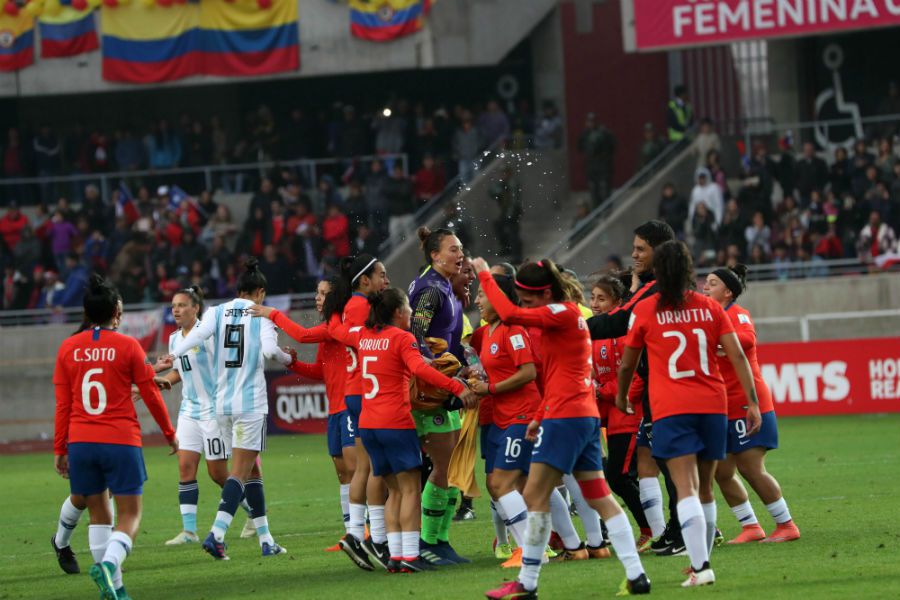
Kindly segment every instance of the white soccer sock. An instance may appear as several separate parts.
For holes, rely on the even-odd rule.
[[[349,505],[349,513],[350,517],[348,526],[347,527],[347,533],[354,536],[360,542],[364,541],[365,537],[365,522],[366,504],[356,504],[351,502]]]
[[[415,531],[409,532],[405,531],[401,533],[402,541],[402,555],[404,560],[411,561],[418,559],[419,553],[419,547],[420,531]]]
[[[783,524],[792,520],[787,504],[783,497],[770,504],[766,505],[766,508],[777,524]]]
[[[651,529],[652,536],[656,538],[662,535],[665,529],[665,520],[662,501],[663,497],[661,487],[658,478],[653,477],[639,479],[639,488],[641,504],[646,518]]]
[[[599,547],[603,545],[603,537],[599,514],[589,504],[584,497],[581,488],[574,476],[567,474],[563,478],[566,487],[572,499],[576,506],[579,516],[583,523],[587,544],[593,547]]]
[[[552,528],[561,538],[566,548],[572,550],[580,547],[581,541],[572,521],[568,505],[557,487],[551,494],[550,504],[552,519]]]
[[[225,511],[219,511],[217,512],[214,523],[211,529],[215,539],[220,542],[222,542],[227,531],[233,519],[234,515]]]
[[[528,515],[522,559],[522,566],[519,573],[518,580],[526,590],[532,591],[536,589],[545,550],[551,534],[551,515],[545,512],[529,512]]]
[[[71,497],[67,497],[61,507],[57,532],[55,538],[55,543],[58,548],[63,548],[69,546],[71,537],[84,509],[79,509],[72,504]]]
[[[346,532],[349,531],[350,513],[349,504],[349,496],[350,484],[341,484],[339,493],[340,495],[340,502]]]
[[[89,547],[95,563],[101,562],[106,551],[109,539],[112,533],[112,525],[88,525],[88,532]]]
[[[495,502],[492,500],[490,504],[492,520],[498,545],[507,544],[509,543],[508,529],[505,523],[506,519],[499,504],[499,500]]]
[[[275,542],[268,525],[267,516],[263,516],[252,519],[254,525],[257,533],[258,541],[261,547],[263,543],[267,543],[271,546],[275,544]]]
[[[505,518],[504,523],[507,530],[511,533],[514,540],[520,548],[524,548],[528,514],[527,506],[521,494],[518,490],[512,490],[497,500],[498,512],[501,512]]]
[[[681,527],[683,539],[691,562],[691,566],[695,571],[700,570],[708,559],[708,555],[706,538],[707,534],[703,508],[697,496],[688,496],[677,503],[677,511]]]
[[[387,540],[385,518],[384,513],[385,509],[384,505],[369,505],[368,509],[370,528],[370,534],[373,543],[384,544]]]
[[[714,545],[717,516],[717,507],[715,501],[708,503],[702,503],[702,508],[706,525],[706,538],[708,554],[707,555],[707,561],[711,556]]]
[[[626,572],[626,576],[629,580],[633,580],[641,575],[644,571],[636,546],[630,522],[624,512],[620,512],[618,515],[606,520],[607,529],[611,543]]]
[[[132,547],[132,540],[128,535],[120,531],[115,531],[109,538],[106,551],[101,562],[107,562],[113,564],[118,570],[131,551]]]
[[[742,527],[745,527],[753,525],[758,525],[758,521],[753,508],[749,500],[748,500],[743,503],[731,507],[731,510]]]
[[[401,560],[403,556],[403,541],[401,532],[387,532],[387,540],[390,558],[396,560]]]

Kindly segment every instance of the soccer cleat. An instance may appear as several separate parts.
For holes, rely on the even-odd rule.
[[[388,573],[400,573],[404,572],[401,563],[402,561],[390,558],[386,567]]]
[[[490,600],[537,600],[538,596],[537,589],[530,591],[526,590],[522,584],[517,581],[511,581],[505,583],[498,588],[485,592],[485,596]]]
[[[586,545],[586,549],[588,553],[589,559],[603,559],[611,557],[611,553],[608,544],[604,544],[597,547],[593,547],[589,545]]]
[[[651,584],[649,579],[644,572],[642,574],[633,580],[629,580],[626,578],[622,583],[616,596],[624,596],[649,594],[651,589]]]
[[[687,579],[680,586],[686,588],[715,584],[715,576],[713,570],[705,563],[705,568],[699,571],[692,571]]]
[[[454,514],[453,521],[463,521],[474,520],[476,517],[475,511],[472,508],[462,505],[457,512]]]
[[[100,592],[100,600],[117,600],[117,593],[113,581],[113,574],[115,570],[115,566],[111,563],[105,562],[95,563],[91,568],[89,573],[91,578],[97,586]]]
[[[720,529],[716,526],[714,537],[713,544],[714,542],[714,547],[720,547],[724,542],[724,536]]]
[[[651,535],[641,534],[639,538],[636,542],[636,546],[639,553],[645,553],[651,549],[652,537]]]
[[[682,539],[678,538],[672,542],[673,543],[661,551],[656,553],[659,556],[682,556],[686,555],[686,547]]]
[[[371,571],[375,569],[369,560],[368,556],[361,544],[353,535],[347,535],[339,541],[342,549],[355,565],[364,570]]]
[[[662,534],[650,544],[650,550],[655,553],[658,554],[666,550],[673,542],[673,537],[676,535],[671,524],[667,524]]]
[[[501,560],[505,560],[509,559],[512,555],[513,551],[512,545],[508,543],[504,544],[499,544],[495,546],[494,550],[494,554],[495,558]]]
[[[557,552],[565,551],[565,546],[561,538],[557,532],[553,531],[549,540],[548,544],[551,549]]]
[[[60,567],[66,574],[80,574],[80,569],[76,557],[70,546],[66,546],[61,548],[57,547],[55,540],[55,536],[51,536],[51,543],[57,558]]]
[[[174,546],[194,543],[198,543],[199,539],[196,533],[184,531],[182,531],[173,538],[165,542],[165,546]]]
[[[133,600],[127,593],[125,589],[124,585],[116,590],[116,596],[117,600]]]
[[[545,549],[545,555],[549,560],[558,556],[560,552],[557,551],[553,549],[548,545]]]
[[[286,548],[282,547],[276,543],[270,544],[264,541],[261,546],[261,553],[263,557],[271,556],[275,556],[281,554],[286,554],[287,552]]]
[[[726,543],[730,545],[760,541],[766,538],[765,532],[758,523],[751,525],[743,526],[741,533]]]
[[[434,570],[435,568],[433,565],[426,561],[421,557],[411,560],[404,559],[400,561],[401,572],[408,573],[414,573]]]
[[[362,543],[362,547],[372,560],[372,562],[383,568],[387,569],[390,559],[390,555],[387,542],[381,543],[374,543],[371,538]]]
[[[252,520],[249,516],[245,522],[240,535],[240,539],[245,539],[255,537],[257,533],[255,525],[254,525]]]
[[[680,533],[680,526],[668,524],[663,534],[649,546],[655,554],[662,556],[680,556],[686,553],[685,546]]]
[[[512,553],[511,557],[500,566],[503,568],[519,568],[522,566],[523,548],[515,548]],[[550,558],[546,552],[542,557],[542,564],[546,564],[550,562]],[[555,554],[554,556],[559,556]]]
[[[426,562],[433,567],[450,566],[457,564],[445,556],[441,552],[440,544],[430,544],[420,539],[420,554],[419,559]]]
[[[203,551],[205,551],[217,560],[229,560],[229,557],[225,553],[227,546],[224,541],[220,542],[216,540],[214,534],[210,532],[202,544]]]
[[[332,546],[328,547],[323,550],[326,552],[340,552],[341,548],[340,541],[342,540],[347,536],[342,536],[339,541]]]
[[[585,544],[582,542],[576,549],[566,549],[553,559],[553,562],[561,562],[583,560],[588,560],[590,556]]]
[[[766,538],[760,541],[762,543],[776,543],[793,541],[800,538],[800,532],[799,530],[792,520],[777,525],[775,530]]]
[[[439,541],[437,545],[437,549],[436,553],[443,558],[457,564],[466,564],[471,562],[470,560],[458,554],[452,547],[448,541]]]

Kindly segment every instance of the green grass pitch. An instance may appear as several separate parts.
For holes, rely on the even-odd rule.
[[[180,529],[177,501],[177,465],[162,447],[144,451],[150,479],[145,486],[143,522],[134,552],[126,563],[125,581],[130,594],[138,600],[163,599],[298,598],[474,598],[516,572],[502,570],[489,551],[493,533],[486,498],[476,500],[477,520],[453,525],[450,536],[460,553],[473,559],[472,564],[417,575],[389,575],[382,571],[367,573],[355,568],[343,554],[322,552],[342,534],[336,480],[321,436],[272,437],[263,461],[271,530],[289,554],[262,560],[256,540],[237,539],[244,515],[237,516],[229,541],[230,562],[215,562],[195,545],[168,548],[162,544]],[[789,599],[856,598],[900,598],[900,415],[791,419],[780,420],[782,449],[771,454],[768,467],[781,483],[803,539],[793,543],[716,548],[712,559],[719,582],[706,589],[680,590],[686,559],[645,556],[644,565],[653,583],[654,598],[692,597]],[[67,577],[58,568],[48,540],[56,528],[59,505],[69,491],[66,483],[54,474],[50,454],[1,456],[4,518],[0,524],[0,598],[70,599],[96,597],[97,592],[86,573],[91,561],[87,543],[87,514],[72,539],[84,573]],[[620,564],[615,559],[548,565],[542,570],[540,597],[552,599],[612,597],[624,575]],[[219,494],[214,484],[200,476],[200,530],[211,524]],[[729,538],[740,529],[725,503],[719,500],[719,526]],[[769,531],[773,523],[758,499],[752,499],[762,525]]]

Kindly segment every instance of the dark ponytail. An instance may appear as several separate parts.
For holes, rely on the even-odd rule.
[[[199,307],[199,314],[204,313],[204,295],[202,289],[196,285],[189,286],[191,287],[178,290],[175,295],[180,294],[186,295],[191,298],[192,304]]]
[[[566,298],[566,284],[556,265],[549,259],[545,259],[535,262],[527,262],[519,268],[516,277],[516,287],[527,292],[540,292],[546,289],[550,289],[553,300],[557,302],[563,302]]]
[[[339,264],[339,274],[333,282],[331,291],[326,297],[323,307],[323,317],[327,321],[335,314],[341,314],[354,291],[359,288],[362,276],[371,276],[374,272],[378,259],[369,254],[361,254],[356,257],[344,257]]]
[[[444,237],[456,235],[451,230],[444,228],[439,228],[431,231],[427,226],[422,226],[417,230],[417,234],[420,240],[420,245],[426,265],[431,265],[433,261],[431,254],[434,252],[440,252],[441,243]]]
[[[267,281],[265,276],[259,269],[259,262],[257,258],[253,257],[249,257],[244,264],[245,271],[239,275],[237,289],[238,293],[252,293],[259,289],[265,290],[267,286]]]
[[[405,292],[397,288],[392,287],[371,295],[368,299],[370,306],[370,312],[365,325],[369,329],[379,329],[392,324],[393,319],[395,312],[401,308],[408,300]]]
[[[695,283],[692,258],[687,246],[682,242],[673,240],[662,243],[654,251],[653,266],[660,297],[658,308],[679,309],[684,302],[686,292],[694,288]]]
[[[93,325],[104,325],[110,322],[116,313],[120,296],[116,288],[108,281],[98,274],[94,273],[90,276],[86,288],[83,301],[84,313],[84,321],[81,326],[86,329]]]

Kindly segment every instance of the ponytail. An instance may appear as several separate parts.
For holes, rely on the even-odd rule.
[[[669,308],[675,310],[680,308],[684,302],[686,293],[695,286],[693,264],[690,252],[683,242],[672,240],[660,244],[654,251],[653,267],[660,296],[658,308]]]
[[[93,325],[104,325],[110,322],[116,313],[120,296],[114,285],[95,272],[90,277],[86,287],[83,301],[84,313],[84,320],[81,326],[85,329]]]
[[[394,314],[408,301],[405,292],[397,288],[392,287],[371,295],[368,299],[370,306],[370,312],[365,324],[366,327],[372,329],[379,329],[392,324]]]
[[[259,269],[259,263],[258,259],[254,257],[249,257],[244,264],[245,271],[239,275],[237,289],[238,293],[252,293],[259,289],[265,290],[267,286],[267,281],[265,276]]]

